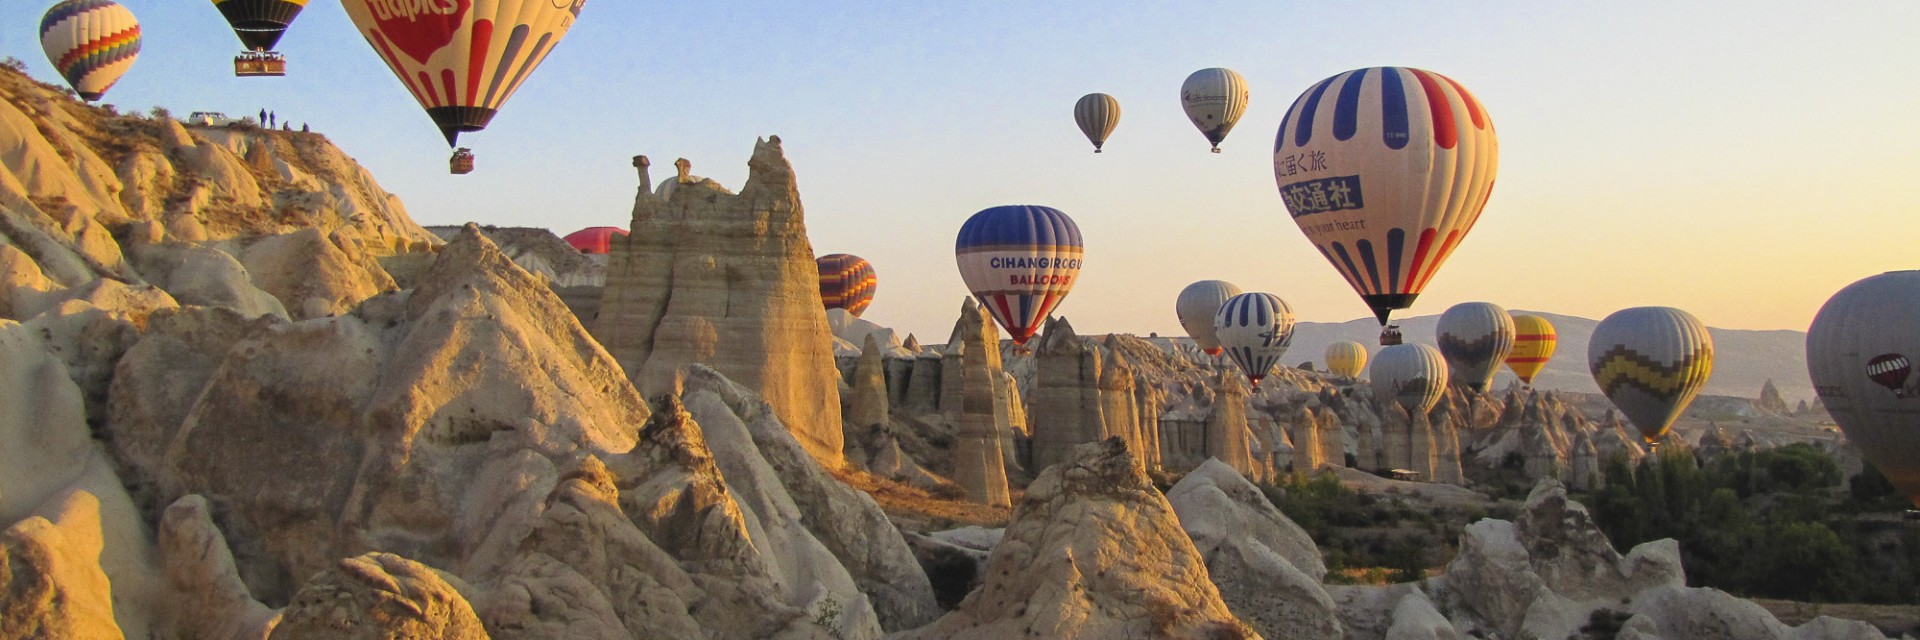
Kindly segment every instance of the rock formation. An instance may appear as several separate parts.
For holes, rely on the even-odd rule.
[[[1119,437],[1077,447],[1068,461],[1045,469],[1028,489],[987,566],[985,581],[954,610],[934,623],[900,636],[907,639],[1046,637],[1051,638],[1253,638],[1259,636],[1233,616],[1208,577],[1204,561],[1185,532],[1166,498],[1153,488],[1142,467]]]
[[[1294,412],[1290,426],[1291,441],[1293,446],[1292,459],[1292,468],[1295,473],[1311,473],[1319,469],[1325,462],[1323,457],[1325,450],[1320,441],[1322,431],[1317,416],[1310,408],[1303,406]]]
[[[1205,426],[1206,453],[1212,459],[1217,460],[1242,473],[1252,473],[1254,467],[1247,440],[1248,426],[1246,405],[1248,390],[1242,377],[1230,371],[1224,371],[1216,377],[1220,391],[1213,404]]]
[[[1047,320],[1034,354],[1036,369],[1030,411],[1033,426],[1031,466],[1036,472],[1063,461],[1074,446],[1099,441],[1103,430],[1098,384],[1102,368],[1100,352],[1076,335],[1069,321],[1062,316]]]
[[[998,387],[1001,369],[998,333],[989,313],[968,297],[961,310],[961,344],[947,358],[960,360],[961,397],[957,444],[954,450],[953,480],[974,502],[996,506],[1010,506],[1002,435],[1003,425],[998,423],[994,390]]]
[[[301,588],[270,635],[270,640],[382,640],[390,638],[442,638],[450,640],[481,640],[489,637],[470,605],[452,583],[459,581],[420,564],[392,554],[374,553],[342,560]]]
[[[885,364],[883,353],[875,336],[868,334],[863,350],[851,382],[853,389],[844,418],[849,427],[857,429],[888,423],[890,413]]]
[[[1319,551],[1307,534],[1269,502],[1261,491],[1224,462],[1212,459],[1184,477],[1166,496],[1207,567],[1208,574],[1229,610],[1266,638],[1339,639],[1342,635],[1333,602],[1320,585],[1326,573]]]
[[[776,137],[755,144],[747,184],[737,196],[709,179],[678,184],[664,196],[641,191],[635,202],[629,242],[617,244],[609,262],[606,288],[594,334],[646,395],[671,392],[682,369],[693,363],[706,364],[766,397],[808,450],[831,465],[842,461],[843,433],[838,389],[834,382],[830,334],[817,286],[818,275],[793,172]]]

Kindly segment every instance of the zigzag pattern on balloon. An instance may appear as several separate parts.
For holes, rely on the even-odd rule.
[[[1698,390],[1706,381],[1706,370],[1712,361],[1712,350],[1703,350],[1670,367],[1621,345],[1616,345],[1604,353],[1597,366],[1593,367],[1594,379],[1609,397],[1620,388],[1632,388],[1659,400],[1672,400]]]
[[[1466,340],[1452,335],[1444,334],[1439,336],[1437,341],[1443,352],[1461,358],[1472,360],[1484,358],[1489,358],[1500,351],[1507,342],[1497,335],[1488,335],[1476,340]]]

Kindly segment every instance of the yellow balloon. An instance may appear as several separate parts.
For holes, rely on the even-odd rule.
[[[1530,385],[1533,379],[1544,367],[1553,354],[1557,344],[1557,336],[1552,325],[1543,317],[1531,315],[1515,315],[1513,319],[1516,330],[1514,346],[1505,363],[1517,375],[1522,382]]]
[[[1326,364],[1330,372],[1343,378],[1353,379],[1358,377],[1367,364],[1368,354],[1365,346],[1357,342],[1344,341],[1329,345],[1325,353]]]

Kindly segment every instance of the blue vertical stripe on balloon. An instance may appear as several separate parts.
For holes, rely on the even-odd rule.
[[[1383,142],[1391,149],[1403,149],[1410,143],[1408,109],[1407,99],[1400,71],[1396,68],[1383,68],[1382,73],[1382,106]]]
[[[1389,270],[1390,292],[1402,292],[1400,277],[1401,269],[1401,260],[1405,244],[1405,230],[1400,228],[1394,228],[1387,233]]]
[[[1013,326],[1009,327],[1012,331],[1028,326],[1032,311],[1034,296],[1025,294],[1018,295],[1018,318],[1010,319]]]
[[[1318,84],[1311,92],[1300,112],[1299,120],[1295,133],[1295,146],[1300,147],[1309,143],[1313,129],[1318,106],[1325,91],[1331,84],[1331,77]],[[1283,124],[1282,131],[1284,136],[1285,125]]]
[[[1269,304],[1263,295],[1256,300],[1250,302],[1254,303],[1249,306],[1255,306],[1255,327],[1266,327],[1268,323]]]
[[[1369,69],[1360,69],[1350,73],[1343,85],[1336,101],[1333,133],[1337,141],[1344,141],[1351,139],[1357,132],[1360,90]]]
[[[1357,247],[1375,291],[1385,291],[1380,278],[1373,244],[1370,240],[1362,239],[1357,242]]]
[[[1354,275],[1354,282],[1359,283],[1364,290],[1366,283],[1358,277],[1360,272],[1342,242],[1334,242],[1333,247],[1334,251],[1346,268],[1347,272]],[[1362,291],[1363,294],[1370,294],[1375,293],[1375,291]]]

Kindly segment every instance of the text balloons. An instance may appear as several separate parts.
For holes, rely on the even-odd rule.
[[[1289,110],[1276,137],[1274,156],[1275,181],[1293,221],[1374,312],[1384,326],[1393,310],[1409,307],[1476,222],[1492,191],[1498,162],[1498,146],[1492,121],[1480,103],[1459,84],[1439,74],[1411,68],[1381,67],[1350,71],[1320,82],[1304,92]]]
[[[824,305],[828,309],[842,309],[856,317],[860,316],[871,304],[877,289],[877,276],[871,264],[863,258],[848,254],[832,254],[815,259],[819,275],[819,286]]]
[[[1277,296],[1267,293],[1253,292],[1234,296],[1219,308],[1214,321],[1215,333],[1227,355],[1239,365],[1256,389],[1262,380],[1274,369],[1291,343],[1295,322],[1291,308]]]
[[[1077,281],[1083,258],[1083,245],[1079,229],[1072,219],[1059,210],[1043,206],[1015,205],[990,208],[976,213],[963,224],[956,241],[956,258],[961,275],[972,294],[986,307],[1017,344],[1025,345]]]
[[[1095,153],[1100,153],[1106,140],[1116,128],[1121,114],[1119,102],[1113,96],[1103,93],[1092,93],[1080,98],[1075,105],[1074,114],[1077,125],[1095,147]]]
[[[1437,345],[1449,365],[1452,383],[1480,393],[1487,389],[1499,367],[1513,349],[1516,332],[1514,321],[1505,309],[1491,303],[1471,302],[1455,305],[1444,312],[1437,324]]]
[[[1182,326],[1197,345],[1208,355],[1218,355],[1223,351],[1216,335],[1214,323],[1216,313],[1226,301],[1243,293],[1240,288],[1228,282],[1217,280],[1204,280],[1189,285],[1181,291],[1176,301],[1176,314]]]
[[[1640,307],[1622,310],[1608,316],[1594,329],[1588,349],[1589,368],[1604,395],[1631,421],[1648,443],[1657,442],[1705,385],[1712,371],[1713,345],[1706,327],[1688,312],[1668,307]]]
[[[50,8],[44,15],[39,29],[43,50],[54,67],[82,99],[90,102],[99,100],[133,65],[142,49],[142,33],[139,23],[131,11],[111,0],[65,0]]]
[[[1912,358],[1920,355],[1920,271],[1899,271],[1869,277],[1843,288],[1822,307],[1809,328],[1807,339],[1808,368],[1815,390],[1830,415],[1866,459],[1894,485],[1920,508],[1920,390],[1913,377]]]
[[[1211,144],[1213,153],[1220,153],[1219,145],[1244,113],[1248,103],[1249,93],[1246,81],[1238,72],[1224,68],[1209,68],[1194,72],[1182,83],[1181,102],[1185,113]]]
[[[1534,378],[1545,366],[1555,351],[1557,344],[1557,335],[1551,323],[1543,317],[1532,315],[1515,315],[1513,319],[1515,326],[1514,348],[1506,359],[1506,364],[1524,384],[1531,385]]]

